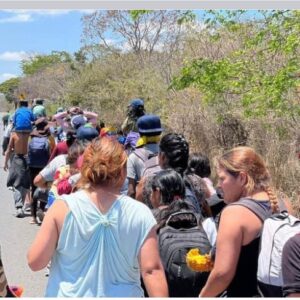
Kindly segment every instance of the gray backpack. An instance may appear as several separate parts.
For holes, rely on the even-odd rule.
[[[158,153],[154,153],[144,148],[137,148],[133,153],[138,157],[144,162],[144,168],[142,172],[141,173],[141,177],[146,177],[153,176],[158,173],[161,169],[160,165],[159,167],[158,157]]]
[[[296,234],[300,233],[300,220],[284,211],[278,214],[275,214],[265,220],[261,236],[260,247],[260,251],[258,261],[258,270],[257,274],[260,290],[265,297],[283,297],[282,288],[283,284],[281,263],[282,261],[282,251],[285,244],[289,239]]]
[[[207,272],[197,272],[190,270],[186,263],[186,255],[189,250],[193,248],[199,248],[201,254],[207,254],[211,251],[211,246],[206,233],[201,225],[196,226],[199,222],[197,215],[190,211],[180,211],[182,212],[173,213],[168,219],[164,227],[160,229],[158,234],[160,255],[165,271],[169,289],[169,297],[198,297],[200,291],[206,283],[209,273]],[[187,214],[193,216],[195,221],[190,223],[190,225],[181,221],[179,226],[177,226],[173,219],[179,219]]]

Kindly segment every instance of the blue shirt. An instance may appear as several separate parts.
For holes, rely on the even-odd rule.
[[[150,209],[143,204],[127,196],[123,195],[116,199],[112,206],[106,214],[102,214],[90,199],[85,191],[79,191],[70,195],[64,195],[63,199],[69,207],[60,235],[56,251],[51,261],[50,275],[46,292],[46,297],[143,297],[144,293],[140,285],[140,271],[138,257],[141,247],[150,231],[156,223]]]
[[[32,129],[32,123],[35,119],[35,118],[31,110],[27,107],[21,107],[16,110],[16,111],[13,118],[13,122],[15,131],[22,131],[24,130],[30,132]]]

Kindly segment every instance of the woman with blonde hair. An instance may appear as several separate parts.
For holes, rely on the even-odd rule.
[[[219,179],[219,186],[223,192],[224,196],[224,200],[227,205],[222,212],[219,227],[216,246],[216,255],[213,269],[206,284],[200,292],[200,297],[210,297],[217,296],[227,290],[227,297],[251,297],[259,295],[257,287],[257,271],[259,248],[259,237],[263,225],[263,221],[273,213],[278,212],[280,204],[272,186],[270,174],[261,156],[256,153],[251,147],[236,147],[226,153],[217,160],[217,172]]]
[[[84,152],[79,190],[72,194],[63,196],[52,205],[46,215],[41,228],[28,253],[27,257],[30,268],[35,271],[42,270],[51,259],[50,275],[46,293],[47,297],[144,297],[140,283],[141,274],[149,296],[154,297],[168,297],[168,291],[163,268],[159,257],[155,227],[156,222],[150,210],[143,204],[125,195],[120,195],[120,190],[126,177],[126,163],[127,157],[122,146],[116,140],[109,138],[104,138],[93,141]]]

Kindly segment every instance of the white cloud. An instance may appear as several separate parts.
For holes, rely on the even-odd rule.
[[[0,74],[0,82],[3,82],[9,79],[13,78],[18,77],[16,74],[4,73],[2,74]]]
[[[36,10],[30,9],[32,10],[20,9],[8,9],[4,10],[1,10],[4,12],[17,15],[20,14],[25,14],[34,15],[32,14],[39,15],[57,15],[66,14],[70,12],[70,10],[50,10],[52,9],[46,10],[47,9],[43,10],[38,9]]]
[[[8,9],[4,10],[0,10],[0,11],[5,12],[12,15],[5,18],[0,19],[0,23],[13,23],[28,22],[33,21],[35,17],[40,16],[59,16],[68,14],[75,11],[80,12],[84,14],[88,14],[92,13],[96,10],[94,9],[70,10],[71,9],[45,9],[43,10],[39,9],[35,10],[31,9],[32,10],[20,9]]]
[[[9,61],[20,61],[24,59],[27,59],[29,55],[24,51],[17,52],[13,52],[7,51],[6,52],[0,53],[0,60]]]
[[[52,16],[59,15],[63,15],[68,14],[71,12],[79,12],[87,14],[92,13],[96,10],[94,9],[82,9],[80,10],[70,9],[28,9],[30,10],[23,9],[9,9],[5,10],[1,10],[8,13],[16,14],[20,14],[39,15],[54,15]]]
[[[23,14],[19,14],[13,15],[11,16],[6,18],[2,18],[0,19],[0,23],[15,23],[24,22],[28,22],[32,21],[32,18],[30,14],[26,14],[22,13]]]

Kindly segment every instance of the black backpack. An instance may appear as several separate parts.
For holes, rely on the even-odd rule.
[[[206,282],[209,274],[208,272],[196,272],[191,270],[186,263],[186,255],[191,248],[198,248],[201,254],[208,254],[212,248],[207,236],[202,226],[197,225],[199,222],[197,215],[190,211],[180,211],[172,214],[168,219],[164,227],[160,229],[158,234],[160,255],[165,271],[169,289],[169,297],[198,297],[201,289],[202,289]],[[171,220],[186,216],[187,214],[192,215],[196,220],[190,224],[179,222],[182,225],[179,227]]]

